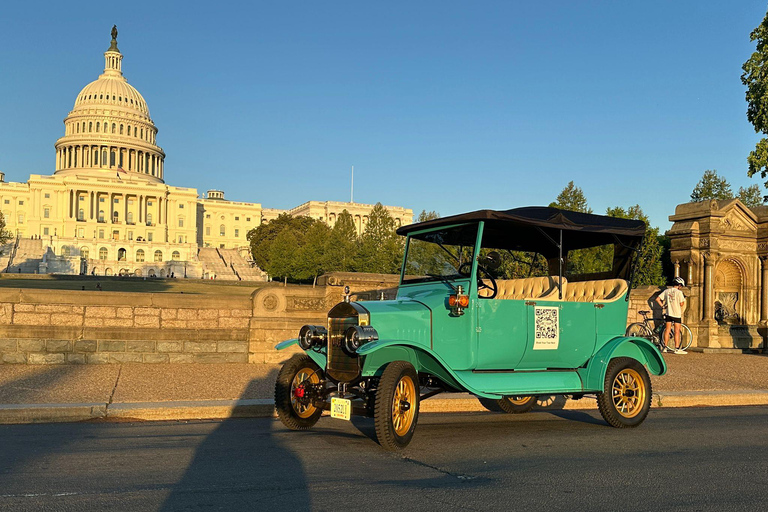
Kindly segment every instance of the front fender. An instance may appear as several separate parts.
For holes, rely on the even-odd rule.
[[[327,357],[325,353],[314,350],[307,350],[309,351],[304,351],[321,369],[325,370],[326,367]],[[274,348],[279,351],[283,350],[295,345],[298,345],[298,339],[291,339],[278,343]]]
[[[409,340],[391,339],[386,339],[364,344],[356,353],[364,357],[362,375],[366,377],[380,376],[385,366],[392,361],[401,360],[410,362],[418,372],[430,374],[436,377],[455,390],[466,391],[482,396],[496,397],[470,387],[459,378],[438,355],[422,345],[413,343]]]
[[[585,390],[602,392],[607,368],[611,359],[619,357],[628,357],[638,361],[647,368],[649,372],[655,375],[665,375],[667,367],[663,357],[656,347],[649,341],[644,338],[636,337],[615,337],[605,345],[593,356],[585,369],[579,370],[584,384]]]

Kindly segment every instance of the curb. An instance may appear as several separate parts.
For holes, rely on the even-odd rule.
[[[275,417],[273,399],[249,399],[245,400],[216,400],[126,403],[20,404],[0,405],[0,424],[18,424],[75,422],[99,419],[121,421],[154,421],[219,420],[230,418],[262,418]],[[768,405],[768,390],[735,390],[731,391],[702,391],[662,392],[654,394],[652,404],[653,408],[667,408]],[[483,412],[487,411],[475,396],[462,393],[426,400],[420,406],[420,413],[460,413]],[[581,410],[598,409],[594,397],[585,397],[579,400],[566,400],[563,396],[540,397],[540,403],[533,411],[570,410]]]

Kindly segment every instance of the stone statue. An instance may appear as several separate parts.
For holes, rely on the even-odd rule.
[[[111,32],[112,39],[115,40],[116,40],[118,33],[118,31],[116,25],[113,25]]]

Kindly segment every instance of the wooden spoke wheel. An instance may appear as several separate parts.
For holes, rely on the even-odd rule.
[[[323,411],[312,403],[315,396],[314,388],[321,382],[321,371],[311,358],[305,354],[297,354],[285,363],[278,374],[275,390],[275,406],[281,422],[287,427],[293,430],[305,430],[311,428],[318,420]]]
[[[603,417],[610,425],[618,428],[635,427],[644,421],[650,409],[652,391],[650,379],[646,370],[637,360],[629,358],[615,358],[609,363],[604,382],[604,391],[598,394],[598,406]]]
[[[379,381],[375,399],[374,421],[377,438],[381,446],[388,450],[395,450],[403,448],[409,444],[413,435],[418,418],[419,410],[419,393],[420,389],[417,372],[411,364],[405,361],[395,361],[386,366]]]

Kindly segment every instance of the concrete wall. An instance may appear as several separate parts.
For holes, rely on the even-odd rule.
[[[56,290],[0,289],[0,364],[202,363],[238,362],[265,363],[281,361],[296,350],[278,353],[273,346],[280,341],[295,337],[303,324],[325,324],[327,309],[343,299],[343,286],[350,285],[353,300],[374,300],[393,297],[396,291],[397,276],[337,273],[323,278],[319,286],[269,286],[258,290],[250,296],[201,295],[161,293],[128,293]],[[647,309],[658,288],[647,287],[634,290],[631,295],[629,322],[641,320],[637,310]]]

